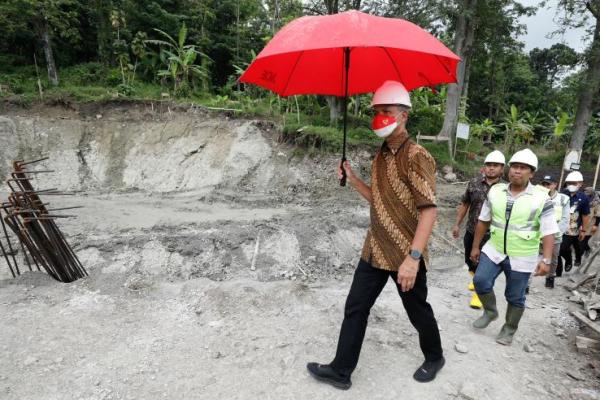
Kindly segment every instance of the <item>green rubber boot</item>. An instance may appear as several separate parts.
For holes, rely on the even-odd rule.
[[[518,325],[524,311],[524,308],[519,308],[512,305],[508,304],[506,315],[506,321],[497,337],[496,338],[496,342],[503,345],[509,345],[513,342],[513,337],[518,328]]]
[[[487,327],[490,323],[498,318],[498,311],[496,305],[496,298],[494,292],[490,292],[490,293],[478,295],[480,301],[481,301],[484,310],[483,315],[473,322],[473,327],[477,329],[483,329]]]

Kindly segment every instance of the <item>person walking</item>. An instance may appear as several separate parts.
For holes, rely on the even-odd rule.
[[[468,215],[463,241],[465,252],[465,261],[472,279],[475,274],[477,264],[473,263],[470,258],[470,254],[474,237],[475,226],[477,225],[478,217],[489,190],[492,186],[502,181],[502,176],[504,172],[505,161],[505,157],[502,152],[495,150],[486,156],[481,174],[469,181],[466,189],[461,199],[461,203],[458,207],[455,224],[452,229],[452,235],[454,239],[459,239],[460,226],[466,215]],[[470,307],[476,309],[481,309],[482,305],[477,295],[474,291],[474,286],[471,279],[467,289],[473,292],[470,302]],[[489,238],[489,232],[486,232],[479,246],[483,246]]]
[[[484,329],[493,321],[498,318],[494,285],[497,277],[503,272],[506,278],[505,296],[508,304],[504,324],[496,338],[496,342],[503,345],[510,345],[517,330],[525,308],[526,295],[525,291],[531,275],[544,275],[549,271],[554,243],[554,236],[559,230],[555,219],[553,206],[546,190],[533,186],[530,181],[538,166],[537,156],[528,148],[515,153],[509,161],[509,184],[496,184],[490,190],[481,210],[471,253],[472,261],[479,264],[474,279],[475,289],[483,305],[483,315],[473,322],[473,328]],[[488,229],[490,230],[490,238],[480,251],[479,245]],[[543,247],[543,259],[538,261],[540,239]]]
[[[432,308],[428,302],[427,273],[428,254],[426,246],[436,218],[435,178],[436,166],[434,158],[422,147],[411,140],[406,129],[411,103],[409,93],[400,82],[386,81],[374,94],[372,105],[376,114],[372,126],[376,134],[385,140],[373,160],[370,185],[361,180],[354,172],[349,162],[344,162],[338,169],[338,179],[342,178],[344,169],[348,183],[370,203],[370,226],[346,301],[335,357],[329,364],[308,363],[307,368],[312,377],[341,389],[349,389],[351,385],[351,376],[358,362],[367,326],[370,310],[389,279],[394,282],[410,321],[418,332],[419,344],[425,360],[412,376],[419,382],[431,382],[445,363],[438,326]]]
[[[569,226],[563,237],[560,250],[560,258],[564,259],[564,270],[567,272],[571,270],[573,266],[580,266],[582,254],[580,242],[585,239],[586,232],[585,227],[589,224],[590,214],[590,209],[588,200],[584,193],[580,190],[583,185],[583,175],[578,171],[573,171],[567,175],[565,180],[566,184],[566,189],[562,192],[570,198],[570,219]],[[559,260],[556,276],[562,276],[562,259]],[[572,253],[572,247],[575,252],[575,261],[573,264]]]
[[[570,201],[568,196],[557,191],[558,183],[556,179],[552,174],[544,176],[540,186],[548,190],[548,193],[553,205],[554,215],[558,225],[559,231],[555,236],[550,269],[545,282],[545,287],[550,288],[554,288],[554,279],[556,275],[556,270],[558,266],[558,260],[562,238],[568,227],[570,216]]]
[[[597,231],[600,224],[600,195],[594,191],[593,187],[586,187],[584,190],[584,194],[587,196],[589,204],[590,210],[589,220],[587,226],[584,226],[585,236],[583,240],[580,244],[580,249],[583,256],[588,256],[591,250],[589,243],[590,239]]]

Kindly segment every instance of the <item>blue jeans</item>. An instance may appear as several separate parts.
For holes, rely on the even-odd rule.
[[[516,307],[521,308],[525,308],[525,291],[527,287],[531,273],[520,272],[511,270],[510,262],[508,257],[499,264],[494,263],[486,254],[482,252],[480,258],[478,266],[473,281],[477,295],[481,295],[493,292],[494,282],[501,272],[505,272],[506,282],[505,296],[508,303]]]

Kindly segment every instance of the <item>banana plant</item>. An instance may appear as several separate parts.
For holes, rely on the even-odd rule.
[[[478,123],[471,124],[471,131],[474,137],[483,138],[484,143],[488,143],[492,141],[493,136],[496,132],[497,127],[496,127],[491,119],[487,118],[482,121]]]
[[[569,118],[570,120],[568,113],[564,112],[562,112],[559,119],[555,123],[553,131],[553,136],[556,138],[560,138],[564,135],[569,123]]]
[[[166,40],[150,39],[145,41],[146,43],[159,46],[160,50],[160,59],[165,68],[158,71],[156,76],[172,80],[174,92],[178,92],[182,87],[186,87],[193,82],[194,77],[201,79],[207,79],[208,75],[208,69],[205,64],[199,65],[195,63],[198,56],[210,59],[207,55],[196,49],[195,45],[186,44],[188,30],[184,22],[179,31],[177,40],[164,31],[155,28],[154,30],[164,37]]]
[[[510,108],[510,113],[504,118],[504,122],[501,124],[505,130],[505,147],[512,151],[515,144],[519,144],[523,142],[530,143],[533,139],[533,134],[534,128],[521,117],[516,106],[513,103]]]

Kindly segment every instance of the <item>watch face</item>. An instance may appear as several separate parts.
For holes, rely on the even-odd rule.
[[[415,250],[411,250],[410,253],[411,258],[416,259],[420,259],[421,255],[421,253],[419,251]]]

